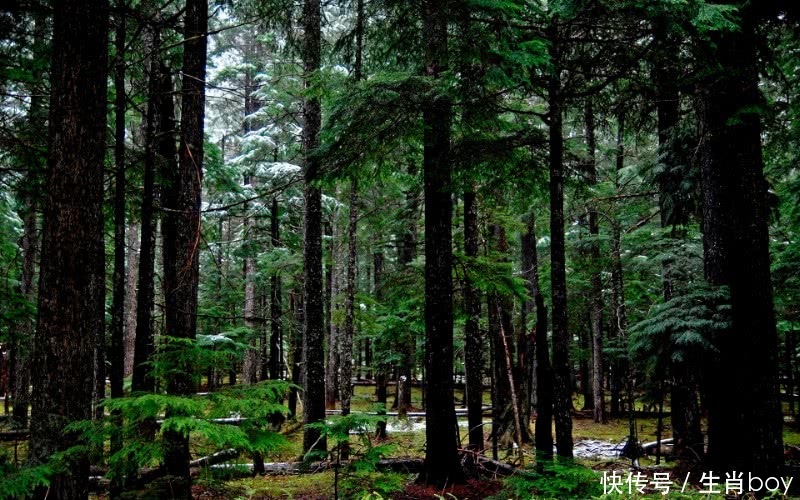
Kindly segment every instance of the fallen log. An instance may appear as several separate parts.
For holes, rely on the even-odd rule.
[[[10,441],[27,440],[30,434],[30,430],[24,429],[20,430],[0,432],[0,441],[5,442]]]

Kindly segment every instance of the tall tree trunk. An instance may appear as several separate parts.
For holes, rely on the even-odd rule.
[[[605,404],[605,397],[603,383],[604,370],[603,353],[602,316],[603,307],[598,216],[595,207],[590,207],[588,215],[588,223],[591,240],[589,250],[589,255],[591,263],[591,273],[590,326],[592,349],[592,391],[594,399],[593,410],[594,422],[601,423],[606,423]],[[595,186],[597,182],[597,170],[595,154],[596,149],[595,128],[595,120],[593,102],[589,99],[586,104],[585,115],[585,122],[588,154],[586,164],[586,179],[589,186]]]
[[[303,130],[305,219],[304,249],[305,325],[303,338],[305,362],[304,399],[304,424],[325,421],[325,383],[323,342],[324,338],[324,315],[322,299],[322,221],[321,192],[315,181],[319,175],[320,161],[310,153],[318,146],[318,138],[321,122],[321,110],[318,98],[310,97],[304,101],[303,110],[304,125]],[[302,54],[304,65],[304,84],[307,89],[311,87],[315,74],[320,69],[320,25],[321,19],[320,0],[303,0],[303,26],[304,30]],[[327,442],[317,429],[304,427],[303,449],[306,453],[312,449],[322,451],[327,449]]]
[[[553,437],[552,432],[553,410],[552,377],[547,337],[548,326],[547,313],[540,287],[539,280],[538,258],[535,222],[535,214],[528,214],[526,224],[526,229],[522,240],[523,255],[527,255],[523,268],[523,272],[527,279],[527,287],[536,309],[535,342],[536,370],[537,414],[535,424],[535,444],[538,462],[552,458],[553,452]]]
[[[557,453],[560,457],[571,458],[573,454],[572,426],[571,413],[572,406],[571,393],[571,368],[569,358],[570,335],[568,330],[566,274],[565,269],[565,237],[563,204],[564,174],[563,151],[562,107],[560,72],[560,49],[556,43],[557,33],[553,33],[551,37],[552,42],[550,48],[553,68],[549,83],[548,95],[549,109],[549,167],[551,254],[552,321],[553,333],[553,370],[554,378],[553,395]]]
[[[106,107],[108,58],[106,41],[108,33],[108,2],[104,0],[63,0],[54,4],[53,50],[50,82],[51,94],[49,122],[49,157],[45,199],[38,310],[34,358],[35,373],[33,386],[29,461],[34,464],[43,463],[54,453],[79,443],[75,433],[64,433],[67,423],[89,419],[91,415],[93,342],[104,330],[104,295],[103,180],[106,128]],[[77,454],[65,470],[52,476],[47,498],[62,499],[88,498],[89,463],[85,454]],[[39,491],[36,496],[45,496],[45,491]]]
[[[304,372],[303,333],[305,322],[304,314],[305,310],[302,293],[293,290],[290,294],[290,308],[293,312],[295,321],[292,329],[291,376],[292,384],[297,387],[302,387],[305,379]],[[289,395],[288,402],[288,409],[291,416],[297,416],[296,407],[298,396],[298,389],[292,388]]]
[[[281,276],[277,271],[272,274],[270,281],[270,329],[269,377],[274,380],[280,379],[282,370],[282,311]],[[272,249],[275,250],[281,245],[280,238],[280,226],[278,214],[279,207],[277,197],[273,197],[270,217],[271,229],[271,241]]]
[[[655,40],[657,44],[657,63],[653,70],[655,78],[658,146],[660,168],[658,178],[660,219],[662,230],[672,226],[672,237],[682,237],[684,233],[677,228],[688,222],[688,215],[684,206],[679,186],[681,179],[679,173],[675,171],[678,163],[677,144],[674,133],[680,118],[680,104],[678,86],[676,79],[679,71],[674,62],[673,51],[678,43],[669,38],[667,25],[658,22],[655,28]],[[697,368],[682,362],[673,362],[670,367],[672,378],[670,386],[670,415],[674,445],[674,454],[678,457],[694,460],[704,454],[699,407],[697,400],[697,386],[695,374]],[[664,301],[670,301],[675,292],[671,260],[663,260],[662,267]]]
[[[352,395],[353,338],[355,333],[355,295],[357,263],[357,232],[358,210],[358,181],[353,177],[350,188],[350,204],[348,232],[348,243],[345,310],[345,322],[343,335],[340,345],[340,354],[341,376],[340,384],[341,396],[341,407],[343,415],[349,415]],[[363,9],[363,2],[360,7]]]
[[[32,155],[27,164],[28,171],[21,187],[22,209],[20,215],[23,221],[23,234],[20,241],[20,247],[22,255],[22,269],[19,288],[20,295],[31,305],[35,304],[36,299],[35,280],[35,268],[38,257],[39,235],[37,228],[40,195],[36,191],[40,189],[46,158]],[[9,357],[8,374],[8,381],[13,383],[11,388],[14,404],[12,418],[13,425],[20,428],[27,428],[30,402],[31,362],[33,352],[35,319],[32,315],[21,320],[16,336],[11,345],[12,353]],[[27,120],[31,139],[42,141],[42,136],[46,137],[47,109],[45,100],[40,91],[30,88],[31,97]],[[45,14],[36,14],[34,18],[34,45],[40,51],[45,46],[46,26]],[[44,80],[45,76],[43,70],[33,74],[35,84],[37,79]],[[35,57],[44,57],[44,54],[35,54]]]
[[[154,322],[153,318],[155,294],[154,275],[155,263],[157,218],[155,214],[156,192],[155,182],[156,174],[156,143],[158,135],[167,132],[161,130],[160,114],[162,110],[161,79],[158,51],[160,46],[160,28],[154,27],[149,35],[152,51],[150,55],[149,74],[148,102],[146,114],[145,149],[142,204],[141,211],[141,239],[140,248],[136,314],[136,333],[132,384],[131,388],[133,392],[154,392],[155,385],[150,364],[154,350]]]
[[[126,232],[126,263],[124,319],[124,377],[129,377],[133,373],[136,330],[136,324],[137,284],[139,268],[139,224],[131,220],[128,224]]]
[[[446,96],[437,96],[426,103],[423,110],[424,136],[425,259],[425,312],[426,338],[425,367],[427,380],[426,393],[426,453],[423,470],[418,479],[422,483],[440,486],[462,483],[465,479],[457,453],[457,426],[454,403],[453,378],[453,331],[452,228],[451,175],[449,154],[451,130],[451,104]],[[427,0],[423,8],[423,26],[424,54],[427,76],[435,80],[446,68],[448,55],[447,42],[448,10],[443,2]]]
[[[112,285],[113,289],[111,319],[111,345],[109,356],[111,366],[110,379],[110,391],[112,399],[124,397],[123,385],[125,352],[124,309],[126,301],[126,253],[126,242],[125,145],[125,118],[127,102],[125,90],[125,54],[126,32],[125,1],[118,2],[115,14],[116,21],[115,40],[116,58],[114,72],[115,102],[114,100],[115,132],[114,159],[115,163],[114,218],[114,263]],[[111,436],[109,451],[111,455],[120,451],[123,445],[121,428],[122,420],[118,413],[114,415],[115,428]],[[116,478],[112,480],[111,493],[112,498],[118,498],[122,491],[123,482]]]
[[[251,243],[255,237],[256,221],[249,212],[250,208],[249,203],[244,206],[243,237],[243,243],[245,254],[243,261],[244,299],[244,306],[243,310],[244,324],[251,332],[244,358],[242,384],[255,384],[258,380],[259,356],[258,342],[260,322],[255,319],[256,313],[256,245]],[[245,90],[243,130],[245,134],[252,131],[254,127],[252,116],[260,108],[260,104],[253,94],[255,89],[253,76],[251,74],[252,70],[248,68],[245,73]],[[255,188],[254,179],[248,172],[244,177],[244,184]],[[245,46],[248,57],[253,57],[250,43]]]
[[[469,448],[480,452],[484,447],[482,420],[483,392],[483,344],[479,324],[481,306],[479,293],[474,284],[469,272],[467,272],[464,285],[464,306],[467,317],[464,330],[465,340],[466,397],[467,401]],[[464,194],[464,251],[467,258],[474,261],[478,256],[479,245],[478,222],[478,211],[475,193],[471,191]]]
[[[376,367],[376,402],[384,408],[378,411],[379,414],[385,414],[385,409],[387,401],[387,367],[385,363],[379,362]],[[383,289],[384,255],[382,251],[375,251],[373,254],[374,271],[373,275],[375,296],[376,301],[380,303],[383,298]],[[377,423],[376,434],[376,439],[384,439],[387,437],[386,428],[386,421],[384,420]],[[376,339],[376,349],[380,345]]]
[[[326,293],[328,298],[327,319],[327,361],[325,365],[325,402],[327,410],[335,408],[338,390],[338,367],[339,341],[340,331],[338,320],[333,320],[335,310],[339,309],[339,302],[341,275],[341,269],[339,263],[340,257],[340,232],[338,224],[338,217],[339,211],[337,207],[332,215],[332,221],[330,225],[326,224],[330,236],[329,245],[329,254],[330,262],[326,275]],[[339,193],[337,188],[337,199]]]
[[[717,33],[706,55],[712,70],[701,95],[701,130],[704,144],[701,165],[704,203],[703,210],[703,230],[706,279],[713,284],[729,286],[732,309],[732,328],[718,339],[719,360],[711,375],[708,403],[708,465],[717,471],[746,470],[762,476],[780,469],[783,464],[782,418],[778,385],[778,348],[770,275],[767,186],[763,172],[760,112],[762,99],[759,88],[759,65],[757,49],[761,41],[757,33],[751,4],[740,10],[742,22],[740,29]]]
[[[167,336],[178,339],[194,340],[196,332],[199,263],[201,185],[203,173],[205,85],[207,44],[208,6],[207,0],[188,0],[184,20],[184,41],[181,116],[181,134],[178,169],[166,178],[170,181],[164,197],[163,236],[165,315]],[[187,432],[164,431],[164,463],[167,473],[179,479],[174,487],[175,496],[191,498],[189,437]],[[175,372],[167,381],[167,394],[186,395],[195,392],[194,366],[179,352],[186,348],[180,344],[168,345],[168,352],[176,354],[173,360]]]

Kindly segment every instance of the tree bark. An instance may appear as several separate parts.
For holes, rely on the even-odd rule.
[[[349,206],[348,243],[346,282],[345,319],[344,330],[340,345],[340,354],[341,376],[340,385],[342,414],[347,416],[350,412],[352,393],[353,340],[355,332],[355,297],[357,262],[357,232],[358,210],[358,184],[355,177],[351,179]],[[363,11],[363,0],[359,1]]]
[[[119,398],[124,396],[123,384],[124,380],[125,344],[125,320],[126,286],[125,282],[126,274],[126,209],[125,176],[126,169],[125,158],[125,118],[127,103],[125,87],[125,56],[126,26],[125,5],[124,0],[118,3],[115,15],[116,20],[115,43],[116,56],[114,74],[115,99],[114,103],[115,125],[114,159],[115,163],[114,216],[114,262],[112,283],[111,340],[109,359],[111,365],[110,378],[110,394],[112,398]],[[122,419],[118,413],[113,416],[115,428],[110,439],[110,456],[122,450],[123,442],[121,429]],[[111,487],[111,497],[118,498],[122,491],[123,481],[114,478]]]
[[[269,365],[269,375],[271,379],[276,380],[280,378],[282,373],[282,306],[281,277],[278,272],[274,272],[270,279],[270,342]],[[273,197],[270,217],[271,227],[271,244],[274,251],[281,246],[280,238],[280,224],[278,214],[279,207],[277,197]]]
[[[125,295],[124,318],[124,377],[131,376],[133,372],[136,331],[136,320],[137,286],[139,262],[139,223],[130,220],[126,232],[126,274],[125,281],[126,291]]]
[[[169,338],[191,341],[195,340],[196,330],[199,267],[200,207],[202,191],[204,136],[204,117],[208,11],[208,0],[187,0],[184,22],[184,41],[181,116],[181,133],[178,169],[166,177],[169,183],[165,190],[163,224],[164,288],[166,331]],[[176,496],[191,498],[191,481],[189,473],[190,458],[188,432],[164,431],[164,464],[168,474],[177,478],[174,490]],[[167,340],[167,352],[173,359],[175,371],[167,381],[167,393],[173,395],[187,395],[195,392],[194,367],[184,354],[187,345]]]
[[[589,255],[591,263],[591,271],[590,326],[592,346],[592,393],[594,398],[593,415],[595,423],[606,423],[605,404],[605,397],[603,383],[604,371],[603,350],[602,315],[603,307],[601,271],[598,216],[595,207],[590,207],[588,215],[589,232],[591,239],[589,250]],[[597,170],[595,154],[596,148],[594,108],[590,98],[586,103],[585,116],[585,122],[588,154],[586,164],[586,180],[590,188],[597,184]]]
[[[535,214],[528,214],[526,224],[526,229],[522,240],[523,255],[527,256],[524,262],[523,272],[527,279],[527,288],[535,306],[536,314],[536,323],[534,332],[536,365],[536,380],[537,414],[535,424],[535,444],[537,456],[537,462],[551,459],[553,454],[553,442],[552,427],[553,413],[552,376],[547,337],[548,326],[547,313],[540,287],[539,280],[538,258],[535,222]]]
[[[464,330],[465,340],[466,398],[467,399],[469,448],[476,451],[481,451],[484,447],[482,420],[483,378],[483,346],[479,324],[481,306],[479,294],[467,270],[464,285],[464,306],[467,317]],[[478,211],[475,193],[471,191],[464,194],[464,246],[465,256],[471,260],[477,259],[479,247],[478,222]]]
[[[95,340],[104,330],[104,297],[103,178],[106,129],[106,109],[108,58],[106,41],[108,33],[108,2],[104,0],[65,0],[54,4],[53,52],[50,81],[51,85],[49,156],[44,211],[38,311],[34,358],[35,374],[33,387],[29,460],[33,464],[43,463],[55,452],[64,450],[78,443],[75,433],[63,433],[67,423],[90,419],[93,387],[92,360]],[[85,454],[78,454],[65,471],[52,476],[47,498],[76,499],[88,497],[88,460]],[[35,495],[44,496],[44,490]]]
[[[155,385],[150,364],[154,350],[154,322],[153,317],[155,294],[154,276],[155,264],[157,218],[155,214],[156,194],[155,180],[156,176],[156,163],[157,137],[161,132],[160,114],[162,110],[161,81],[158,53],[160,45],[160,28],[152,27],[149,35],[151,51],[148,72],[149,79],[148,90],[148,101],[146,114],[145,149],[142,204],[141,211],[141,239],[140,248],[136,314],[136,331],[132,385],[132,392],[154,392]]]
[[[757,49],[760,43],[751,9],[756,8],[748,4],[740,10],[742,22],[740,29],[716,33],[703,58],[713,68],[700,95],[700,112],[702,137],[701,176],[703,184],[703,230],[706,279],[713,284],[729,286],[732,310],[732,328],[718,338],[719,362],[712,372],[708,394],[708,465],[717,471],[746,470],[756,475],[771,474],[783,466],[782,418],[778,385],[778,350],[770,274],[767,185],[763,172],[760,111],[762,100],[759,88],[759,64]]]
[[[311,96],[305,100],[303,106],[303,132],[305,219],[304,250],[305,323],[303,338],[305,361],[304,400],[304,423],[308,424],[323,421],[325,417],[324,354],[323,346],[324,334],[324,315],[322,299],[322,222],[321,191],[316,182],[321,164],[311,153],[318,145],[318,138],[321,122],[321,112],[319,100]],[[320,25],[321,19],[320,0],[303,0],[303,26],[304,30],[302,54],[304,65],[304,82],[306,90],[311,87],[313,78],[320,67]],[[305,427],[303,438],[303,451],[307,452],[313,449],[324,452],[327,448],[327,442],[317,429]]]
[[[559,457],[569,458],[573,456],[572,424],[571,415],[572,404],[571,395],[571,372],[569,358],[569,349],[570,339],[567,321],[567,296],[565,262],[565,239],[563,204],[564,174],[563,151],[562,107],[560,72],[560,49],[556,41],[558,33],[552,33],[551,38],[550,54],[553,67],[548,90],[549,114],[549,168],[551,252],[552,322],[553,332],[553,368],[554,378],[553,395],[557,453]]]
[[[451,104],[445,96],[437,96],[425,104],[423,111],[425,226],[425,310],[426,340],[425,365],[427,381],[426,392],[426,453],[423,471],[417,480],[422,483],[440,486],[463,483],[465,479],[457,452],[457,424],[455,415],[453,383],[453,310],[452,259],[452,218],[450,154]],[[447,69],[447,30],[448,12],[444,3],[433,0],[426,0],[423,9],[423,30],[424,54],[427,76],[434,79]]]

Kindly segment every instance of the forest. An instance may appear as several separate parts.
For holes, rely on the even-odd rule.
[[[784,498],[800,492],[800,422],[800,3],[783,0],[0,0],[0,396],[0,499],[179,498],[425,499],[430,498]]]

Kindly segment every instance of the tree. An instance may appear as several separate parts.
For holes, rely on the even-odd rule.
[[[303,25],[304,31],[302,52],[304,83],[307,94],[303,103],[303,150],[304,172],[304,273],[304,315],[303,344],[305,377],[303,381],[304,393],[304,407],[303,422],[307,424],[323,421],[325,417],[325,384],[323,340],[324,336],[324,323],[322,265],[322,222],[321,189],[317,183],[320,172],[320,159],[312,154],[319,143],[318,136],[321,124],[321,111],[319,99],[314,96],[313,82],[320,65],[320,27],[321,17],[319,0],[303,0]],[[327,447],[325,439],[318,429],[306,426],[304,430],[303,443],[304,452],[315,450],[325,451]]]
[[[163,207],[164,279],[165,316],[169,361],[175,364],[175,374],[168,379],[167,394],[180,395],[192,394],[195,390],[193,362],[183,354],[187,344],[195,339],[196,332],[199,269],[200,207],[203,171],[204,131],[204,115],[208,12],[207,0],[187,0],[184,22],[184,43],[179,161],[177,170],[166,173]],[[179,479],[174,490],[177,496],[191,498],[189,437],[187,431],[167,428],[164,432],[164,464],[168,474]]]
[[[456,421],[453,400],[453,304],[452,265],[452,228],[451,177],[449,151],[451,116],[451,105],[447,96],[439,94],[432,97],[423,107],[424,145],[425,249],[425,319],[426,329],[425,366],[427,378],[426,397],[426,453],[423,471],[417,481],[440,486],[464,482],[464,475],[456,450]],[[427,77],[436,80],[447,67],[447,33],[448,11],[443,3],[431,0],[424,3],[423,22],[424,56]]]
[[[95,338],[104,332],[104,294],[103,183],[106,125],[106,99],[107,82],[108,60],[106,43],[97,43],[107,38],[109,10],[107,0],[76,1],[66,0],[54,5],[53,53],[51,75],[50,130],[47,193],[45,200],[39,290],[39,300],[34,359],[35,375],[33,387],[29,460],[34,463],[45,463],[55,452],[64,451],[78,443],[76,434],[64,431],[67,424],[90,418],[93,387],[93,355]],[[85,454],[78,452],[71,456],[66,470],[52,478],[48,497],[61,499],[87,498],[89,461]]]
[[[778,364],[777,337],[770,279],[767,186],[763,173],[761,107],[761,97],[758,84],[759,75],[757,19],[753,7],[729,1],[726,6],[739,8],[740,24],[732,29],[723,29],[711,34],[709,43],[701,45],[701,61],[709,64],[700,98],[700,121],[704,138],[701,171],[703,186],[703,236],[706,279],[712,284],[728,286],[731,294],[732,328],[718,339],[719,362],[713,374],[708,393],[709,422],[708,443],[708,463],[714,470],[746,470],[764,474],[780,469],[783,461],[782,424],[777,374]],[[743,437],[740,429],[749,429]]]

